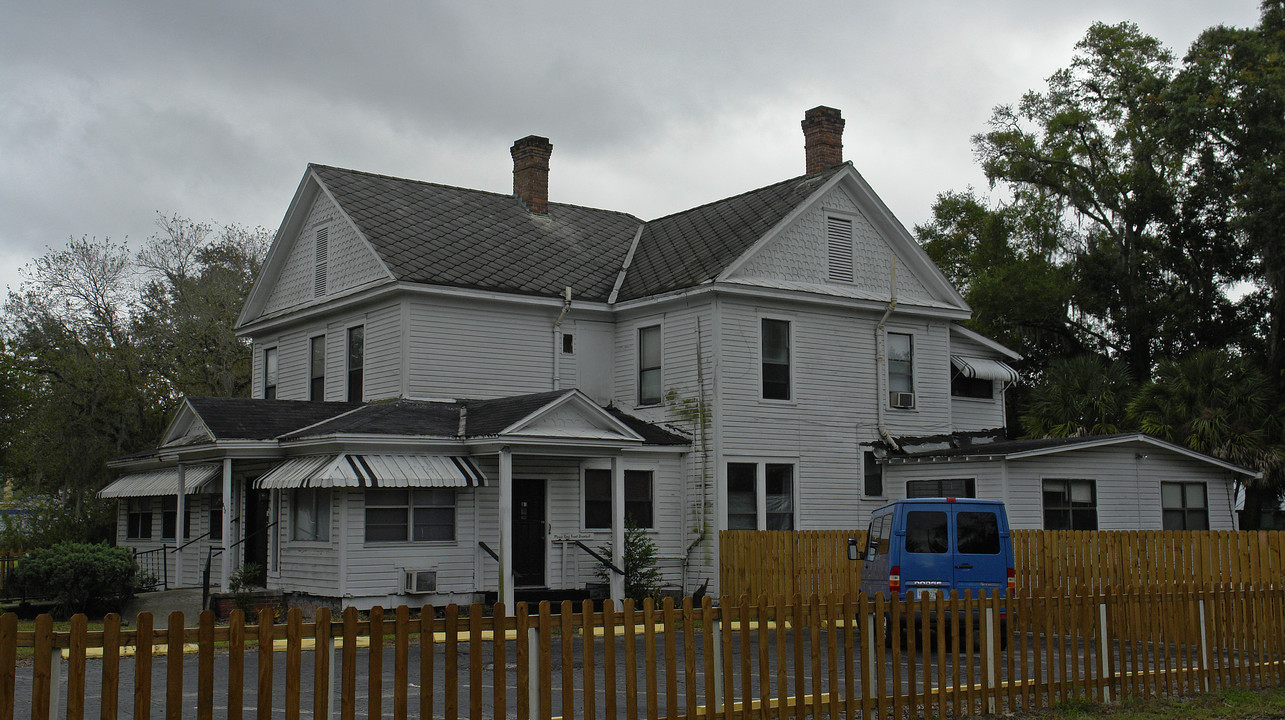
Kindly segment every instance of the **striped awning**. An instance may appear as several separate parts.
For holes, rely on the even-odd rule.
[[[486,478],[468,457],[398,454],[342,454],[293,458],[285,461],[255,482],[255,487],[261,489],[361,487],[479,487],[488,485]]]
[[[987,380],[999,380],[1005,382],[1017,382],[1019,375],[1014,369],[1002,362],[990,359],[956,355],[951,356],[952,365],[965,377]]]
[[[98,493],[101,498],[153,497],[157,496],[176,495],[179,487],[179,467],[172,467],[125,475],[117,479]],[[219,465],[204,464],[185,467],[185,494],[193,494],[213,492],[216,485],[214,481],[221,477],[221,469]]]

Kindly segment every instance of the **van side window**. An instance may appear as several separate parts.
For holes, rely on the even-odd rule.
[[[891,545],[892,515],[886,515],[881,518],[878,537],[878,553],[883,554],[889,553],[891,549]]]
[[[991,512],[958,512],[957,517],[957,549],[959,553],[974,554],[998,554],[1001,550],[997,515]]]
[[[905,550],[910,553],[946,553],[948,549],[948,530],[947,513],[939,511],[911,511],[906,514],[906,527]]]

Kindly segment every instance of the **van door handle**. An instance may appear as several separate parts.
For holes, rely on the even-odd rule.
[[[956,569],[973,569],[973,566],[970,564],[964,563],[966,564],[960,564],[955,566]]]

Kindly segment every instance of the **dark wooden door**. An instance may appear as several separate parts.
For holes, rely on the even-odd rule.
[[[545,569],[546,521],[545,480],[515,479],[513,483],[513,513],[512,518],[514,583],[516,587],[546,587]]]
[[[245,533],[243,563],[259,566],[261,576],[255,580],[261,585],[265,582],[268,559],[269,535],[274,529],[268,529],[271,503],[270,491],[253,489],[247,486],[245,497]]]

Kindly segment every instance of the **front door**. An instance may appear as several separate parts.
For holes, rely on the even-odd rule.
[[[519,587],[546,587],[545,564],[546,533],[545,528],[545,480],[513,479],[513,508],[512,521],[514,586]]]
[[[269,542],[270,491],[253,489],[248,481],[245,496],[244,550],[243,563],[247,565],[257,565],[260,576],[254,579],[257,584],[263,585],[266,580]]]

